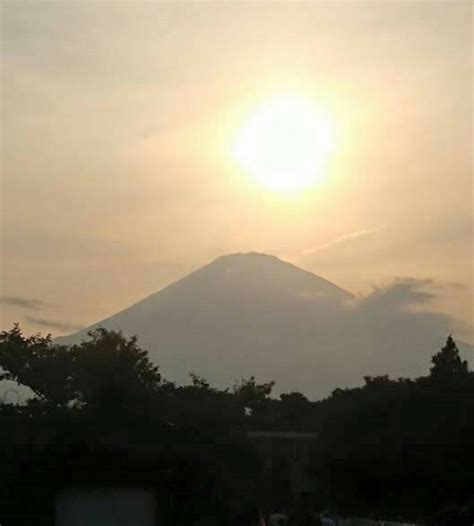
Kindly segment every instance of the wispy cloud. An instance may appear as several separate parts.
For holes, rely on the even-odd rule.
[[[352,241],[367,237],[379,232],[388,227],[387,225],[383,225],[375,228],[367,229],[363,229],[342,235],[322,245],[315,247],[313,247],[303,250],[302,255],[310,255],[322,251],[327,250],[339,245]]]
[[[82,329],[83,327],[72,323],[55,320],[48,319],[44,318],[32,317],[27,317],[26,320],[31,323],[45,328],[55,329],[63,331],[73,331]]]
[[[50,307],[51,305],[41,300],[33,298],[28,298],[17,296],[0,296],[0,304],[8,305],[17,307],[28,310],[34,310],[36,311],[45,308]]]

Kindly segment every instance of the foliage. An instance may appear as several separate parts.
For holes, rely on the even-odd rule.
[[[443,509],[460,510],[472,502],[472,488],[474,484],[474,456],[471,445],[474,438],[474,420],[468,416],[474,414],[474,376],[460,356],[453,340],[449,337],[446,346],[432,358],[434,365],[429,376],[412,380],[404,379],[392,380],[388,376],[366,377],[364,386],[355,389],[337,390],[319,406],[319,439],[314,452],[313,470],[317,473],[325,499],[334,508],[357,515],[371,513],[384,517],[430,520],[436,513],[438,523],[443,524]]]
[[[12,330],[0,332],[0,366],[3,370],[0,379],[14,380],[20,384],[27,386],[35,393],[39,400],[58,406],[73,404],[95,406],[103,405],[124,406],[147,392],[151,392],[160,385],[161,377],[156,366],[149,360],[147,352],[139,347],[135,337],[126,340],[120,332],[108,331],[102,328],[89,332],[89,339],[77,345],[69,346],[52,344],[50,335],[43,337],[37,334],[26,338],[21,332],[19,325],[15,325]]]
[[[241,380],[230,389],[216,389],[207,380],[191,373],[189,385],[178,386],[164,379],[135,338],[126,338],[119,332],[96,329],[79,345],[67,346],[53,344],[50,336],[24,336],[18,325],[0,334],[0,378],[13,380],[32,389],[36,397],[21,405],[0,403],[0,462],[3,470],[0,485],[0,523],[23,524],[32,521],[25,510],[34,510],[36,524],[48,524],[49,504],[56,489],[68,484],[135,482],[157,489],[164,524],[188,523],[197,516],[209,517],[223,525],[239,511],[251,510],[258,504],[260,462],[246,436],[249,429],[311,431],[319,433],[309,466],[317,480],[315,489],[324,505],[345,514],[431,520],[444,525],[472,521],[474,476],[474,418],[474,376],[450,335],[443,349],[433,356],[429,376],[413,379],[392,379],[387,376],[365,377],[363,386],[352,389],[336,389],[329,398],[314,403],[296,391],[272,398],[273,382],[260,383],[253,377]]]
[[[67,347],[51,345],[51,335],[44,337],[39,334],[26,337],[22,334],[20,327],[16,324],[11,331],[3,331],[0,335],[0,367],[4,370],[0,374],[0,380],[13,380],[32,389],[35,394],[39,399],[51,402],[55,404],[66,404],[72,397],[73,388],[70,381],[73,368],[73,362],[71,350]]]
[[[450,334],[445,345],[438,354],[435,354],[432,358],[433,365],[430,370],[431,377],[436,380],[447,380],[452,379],[456,381],[460,379],[467,379],[469,374],[468,363],[466,360],[462,360],[458,349],[451,335]]]

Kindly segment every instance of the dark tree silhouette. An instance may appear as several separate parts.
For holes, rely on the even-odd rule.
[[[30,388],[40,401],[62,406],[72,403],[81,405],[102,406],[131,404],[138,397],[157,389],[161,383],[161,377],[156,366],[149,360],[147,352],[139,347],[135,337],[127,339],[120,332],[108,331],[102,328],[89,332],[89,338],[78,345],[66,346],[52,343],[51,336],[34,335],[29,337],[23,335],[19,326],[15,325],[10,331],[3,331],[0,335],[0,367],[4,370],[0,375],[0,379],[10,379]]]
[[[147,352],[139,347],[136,338],[126,338],[119,332],[98,329],[90,333],[87,340],[72,346],[55,345],[49,336],[24,337],[18,325],[0,334],[0,365],[3,379],[9,379],[31,388],[37,396],[23,405],[0,404],[0,463],[2,470],[0,485],[0,523],[14,525],[29,524],[33,516],[36,524],[50,524],[52,504],[56,490],[68,485],[121,484],[133,483],[157,488],[164,524],[189,523],[197,517],[211,517],[217,524],[225,524],[227,515],[240,508],[255,506],[258,460],[246,440],[241,401],[230,391],[213,388],[202,378],[192,374],[192,384],[178,387],[162,378],[157,367],[149,360]]]
[[[74,389],[71,381],[74,370],[74,363],[73,354],[69,348],[64,346],[52,345],[50,334],[44,337],[38,334],[27,337],[23,335],[17,323],[11,330],[0,333],[0,367],[3,371],[0,375],[0,380],[13,380],[22,385],[28,386],[41,401],[49,402],[56,405],[64,405],[73,398]]]
[[[72,378],[75,394],[79,403],[99,407],[113,406],[118,407],[128,407],[143,400],[143,397],[150,395],[158,391],[161,386],[162,380],[158,367],[150,361],[147,351],[142,349],[138,346],[136,337],[125,338],[121,332],[110,331],[100,328],[88,333],[90,338],[71,348],[70,352],[74,355],[75,372]]]
[[[264,402],[269,399],[275,383],[274,381],[268,383],[258,384],[254,376],[253,376],[248,379],[243,379],[238,383],[235,384],[233,388],[234,396],[244,404],[244,405],[253,409]]]
[[[449,335],[445,345],[438,353],[433,356],[431,361],[433,365],[430,370],[431,377],[435,379],[451,379],[467,376],[469,372],[468,363],[466,360],[462,360],[458,349],[454,340],[451,335]]]
[[[474,522],[474,449],[474,376],[450,335],[443,349],[433,356],[430,375],[415,379],[392,379],[387,375],[365,377],[362,387],[335,390],[329,398],[313,403],[297,391],[272,398],[273,382],[259,383],[253,376],[229,389],[218,389],[194,373],[189,385],[179,386],[165,380],[135,338],[126,338],[119,332],[96,329],[81,344],[70,346],[55,345],[50,336],[24,336],[17,324],[11,330],[0,333],[0,379],[13,380],[32,389],[36,397],[25,404],[0,403],[0,523],[15,525],[30,524],[33,513],[35,524],[50,524],[50,508],[55,491],[66,484],[111,483],[130,480],[157,488],[166,526],[190,522],[198,516],[226,526],[229,517],[258,505],[260,463],[246,432],[251,430],[308,431],[317,432],[310,466],[320,504],[349,515],[422,520],[427,524],[462,525]],[[285,494],[289,493],[287,470],[283,461],[278,476]]]

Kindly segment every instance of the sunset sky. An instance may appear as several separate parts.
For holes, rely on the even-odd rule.
[[[190,3],[126,2],[6,2],[2,3],[1,51],[2,67],[2,150],[1,329],[18,320],[25,330],[64,334],[112,314],[223,254],[252,251],[270,253],[321,276],[360,296],[401,276],[422,280],[436,297],[430,307],[452,315],[455,335],[473,343],[473,306],[472,80],[473,11],[472,2],[233,2]],[[270,133],[272,118],[286,112],[288,100],[294,151],[276,148],[291,172],[294,162],[318,167],[318,174],[294,188],[291,184],[272,185],[264,172],[273,161],[260,157],[267,144],[259,138]],[[320,130],[324,144],[316,158],[305,158],[305,129]]]

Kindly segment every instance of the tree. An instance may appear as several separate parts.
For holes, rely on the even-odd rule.
[[[138,347],[136,337],[126,339],[121,332],[110,331],[100,328],[88,333],[89,339],[72,346],[58,345],[53,343],[50,336],[34,335],[26,338],[17,324],[9,331],[3,331],[0,335],[0,366],[3,371],[0,375],[0,380],[4,379],[13,380],[32,389],[39,401],[49,403],[56,406],[66,406],[73,403],[83,406],[108,406],[123,407],[130,404],[135,400],[153,392],[161,385],[161,376],[156,365],[149,360],[147,351]]]
[[[95,406],[113,406],[122,408],[130,405],[135,401],[142,399],[143,395],[155,393],[161,385],[162,380],[158,367],[150,361],[147,351],[142,349],[138,346],[136,337],[126,338],[121,332],[109,331],[103,328],[98,328],[88,333],[89,339],[71,348],[74,358],[75,366],[73,380],[77,398],[80,403]]]
[[[448,516],[446,509],[461,510],[471,505],[474,482],[474,455],[471,448],[474,437],[474,420],[468,416],[474,413],[474,377],[461,357],[453,339],[449,337],[444,348],[432,358],[431,376],[414,379],[391,379],[387,376],[364,377],[366,384],[358,388],[335,390],[329,398],[318,404],[317,417],[319,428],[318,439],[314,445],[313,471],[319,479],[322,496],[331,505],[348,514],[361,515],[376,513],[394,520],[422,517],[426,520],[432,514],[443,513],[435,520],[441,524],[440,516]],[[446,519],[442,524],[464,524],[454,515]]]
[[[281,393],[279,401],[274,401],[273,415],[274,421],[274,427],[277,429],[295,431],[312,431],[314,424],[313,420],[314,410],[314,406],[304,395],[298,392],[292,392],[288,393]]]
[[[433,356],[431,361],[433,365],[430,370],[431,379],[446,380],[462,377],[467,377],[469,373],[468,362],[461,359],[460,353],[453,338],[449,334],[445,346],[438,353]]]
[[[39,334],[25,337],[17,323],[11,330],[0,332],[0,339],[0,380],[12,380],[31,389],[39,400],[48,402],[58,405],[66,404],[73,396],[72,378],[73,364],[73,355],[67,347],[58,345],[52,345],[50,334],[44,337]]]
[[[242,420],[241,407],[231,392],[212,387],[204,378],[191,374],[192,385],[178,387],[162,378],[157,367],[149,359],[147,351],[140,348],[135,337],[127,338],[120,332],[98,329],[89,333],[89,338],[76,346],[55,345],[50,336],[24,336],[16,324],[12,330],[0,333],[0,378],[14,380],[33,389],[37,397],[25,405],[0,404],[0,521],[13,524],[26,524],[31,517],[26,514],[34,512],[35,519],[48,516],[55,490],[64,483],[81,485],[90,479],[94,485],[135,481],[154,488],[162,496],[160,505],[173,522],[190,522],[194,516],[217,516],[219,524],[226,523],[225,517],[246,504],[253,505],[257,494],[258,459],[245,440],[245,432],[238,427]]]
[[[258,384],[254,376],[251,376],[248,380],[242,379],[240,383],[236,383],[233,388],[234,396],[246,406],[253,409],[260,404],[268,400],[270,396],[275,383],[274,381],[268,382],[269,383]]]

